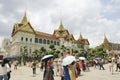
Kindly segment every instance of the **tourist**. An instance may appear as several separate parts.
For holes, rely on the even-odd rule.
[[[78,77],[81,73],[81,68],[80,70],[81,66],[80,62],[76,62],[76,68]]]
[[[98,63],[99,63],[99,70],[101,70],[101,67],[104,71],[105,69],[103,66],[103,60],[101,58]]]
[[[41,62],[40,69],[40,71],[43,71],[44,64],[45,63]]]
[[[86,70],[89,71],[90,71],[89,66],[89,60],[86,60],[85,64],[86,66]]]
[[[55,69],[54,67],[55,75],[58,76],[59,74],[59,60],[57,61],[55,61]]]
[[[7,72],[7,74],[8,80],[10,80],[11,76],[11,64],[9,59],[8,62],[7,69],[8,67]]]
[[[68,67],[68,65],[64,66],[63,65],[63,69],[64,73],[63,71],[64,76],[64,80],[71,80],[70,77]]]
[[[18,61],[16,59],[13,63],[14,67],[14,69],[17,69],[18,63]]]
[[[61,77],[61,80],[64,80],[63,71],[62,61],[63,60],[59,59],[57,64],[58,70],[57,75]]]
[[[45,62],[45,68],[43,76],[43,80],[54,80],[54,76],[52,75],[54,75],[53,66],[51,60],[51,59],[47,60]]]
[[[37,75],[36,74],[36,63],[35,60],[32,64],[31,69],[32,67],[33,72],[33,76]]]
[[[82,60],[82,69],[85,73],[86,69],[86,66],[84,60]]]
[[[74,66],[75,62],[74,61],[69,65],[68,66],[69,70],[70,80],[76,80],[77,76],[77,74],[75,68],[75,64]]]
[[[0,61],[0,80],[8,80],[7,72],[8,66],[8,60],[7,59],[3,59],[3,61]]]
[[[117,57],[116,62],[116,71],[118,71],[118,68],[120,73],[120,61],[119,57]]]
[[[109,66],[110,71],[113,75],[114,72],[113,67],[114,69],[115,59],[113,56],[111,59],[111,62]]]
[[[98,62],[99,61],[95,59],[94,58],[93,63],[95,69],[99,66]]]
[[[63,67],[64,66],[60,65],[59,64],[58,71],[57,75],[62,78],[60,79],[63,80],[64,80]]]

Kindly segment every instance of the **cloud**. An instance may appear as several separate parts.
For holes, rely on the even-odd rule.
[[[118,0],[112,0],[108,1],[100,0],[50,0],[52,1],[46,0],[34,0],[36,1],[31,0],[27,1],[28,0],[19,0],[21,1],[11,0],[9,1],[1,0],[0,7],[0,26],[5,27],[5,28],[0,29],[0,37],[2,36],[9,37],[11,34],[14,23],[19,22],[20,22],[24,14],[25,8],[26,10],[28,19],[35,30],[41,31],[42,32],[46,32],[52,34],[55,28],[56,30],[59,26],[60,18],[62,18],[63,24],[63,25],[69,32],[75,36],[75,39],[79,39],[78,38],[81,32],[84,35],[82,36],[89,39],[91,48],[92,47],[94,47],[102,43],[104,36],[105,33],[108,38],[108,39],[114,42],[118,41],[119,42],[120,42],[119,35],[120,34],[119,31],[120,19],[119,15],[120,7],[119,5],[120,1]]]

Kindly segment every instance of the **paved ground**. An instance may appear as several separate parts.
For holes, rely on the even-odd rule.
[[[111,72],[110,74],[108,63],[107,65],[104,65],[105,69],[105,70],[94,69],[93,67],[89,69],[91,70],[88,72],[83,72],[80,74],[82,75],[78,77],[77,80],[120,80],[120,72],[114,72],[113,76]],[[37,74],[34,78],[32,74],[32,69],[29,67],[24,67],[26,66],[22,67],[18,67],[17,71],[16,69],[15,71],[12,66],[12,69],[11,80],[42,80],[43,72],[42,73],[38,67],[37,70]],[[61,80],[60,77],[55,76],[55,80]]]

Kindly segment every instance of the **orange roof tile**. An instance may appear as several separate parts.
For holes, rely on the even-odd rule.
[[[60,40],[58,38],[51,34],[46,33],[37,31],[35,31],[37,36],[44,38],[55,40]]]

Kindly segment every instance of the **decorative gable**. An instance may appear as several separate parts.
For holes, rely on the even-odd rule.
[[[20,30],[21,31],[23,31],[31,33],[35,33],[34,29],[32,27],[29,22],[27,24],[22,26]]]

